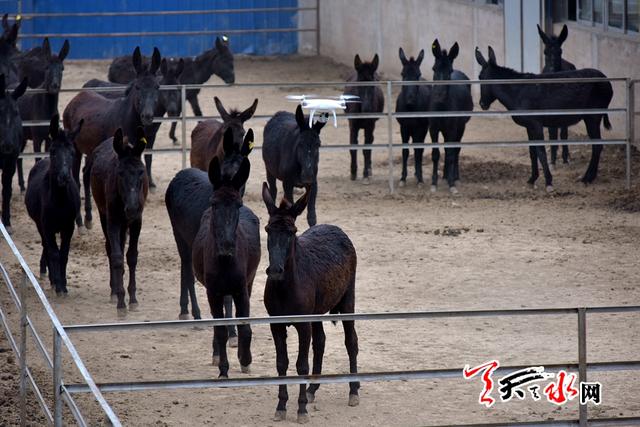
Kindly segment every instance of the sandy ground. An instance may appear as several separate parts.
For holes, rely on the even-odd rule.
[[[343,227],[358,251],[357,312],[627,305],[640,302],[640,221],[637,177],[631,194],[625,191],[622,149],[605,148],[597,184],[587,187],[575,182],[587,166],[589,149],[572,148],[573,162],[556,170],[554,195],[527,186],[528,154],[524,148],[494,150],[463,150],[461,160],[462,192],[453,198],[442,184],[434,195],[410,179],[407,186],[389,195],[386,151],[374,152],[374,177],[370,186],[348,180],[349,164],[347,152],[322,152],[319,177],[318,220]],[[463,369],[497,357],[503,365],[575,362],[577,358],[576,316],[554,316],[372,322],[356,323],[360,340],[359,371],[447,368]],[[480,380],[465,381],[461,378],[433,381],[362,383],[360,407],[347,407],[348,385],[323,385],[310,409],[311,425],[426,425],[559,419],[576,417],[576,401],[562,407],[530,399],[497,404],[489,410],[476,403],[481,389]],[[184,329],[147,332],[83,334],[72,337],[97,382],[211,378],[217,376],[217,368],[210,365],[211,330]],[[277,387],[237,389],[185,390],[107,394],[107,398],[126,425],[270,425],[277,401]],[[128,313],[127,321],[176,319],[179,311],[179,261],[164,203],[164,190],[180,167],[180,155],[155,157],[154,174],[160,189],[146,201],[138,267],[139,310]],[[109,301],[108,268],[99,226],[73,239],[69,267],[69,298],[49,296],[63,324],[121,321]],[[238,59],[236,65],[237,82],[341,81],[348,70],[325,59],[295,57],[284,59]],[[588,316],[588,361],[636,360],[640,350],[640,316],[629,314]],[[227,107],[247,108],[256,96],[260,100],[257,115],[295,108],[283,98],[288,93],[337,93],[338,89],[234,88],[203,91],[199,100],[206,114],[214,114],[213,95],[219,95]],[[603,383],[604,403],[589,410],[596,417],[640,416],[640,372],[618,372],[591,375]],[[14,239],[35,272],[41,247],[34,224],[28,219],[16,183],[13,204]],[[523,139],[526,133],[507,119],[472,119],[464,140],[483,141]],[[252,376],[275,375],[275,352],[268,327],[254,327]],[[324,373],[348,372],[348,362],[340,326],[326,325],[327,347],[324,359]],[[265,174],[259,151],[251,155],[252,171],[244,202],[266,223],[267,215],[259,193]],[[63,86],[76,88],[90,78],[106,76],[107,62],[68,62]],[[266,234],[262,232],[262,258],[252,295],[252,316],[266,315],[262,299],[267,261]],[[5,350],[0,356],[3,392],[17,394],[15,363]],[[322,132],[323,145],[349,143],[346,122],[335,129],[328,126]],[[0,404],[0,424],[14,424],[16,419],[15,397]],[[104,420],[96,404],[87,396],[78,399],[93,425]],[[285,425],[295,422],[297,388],[290,388],[289,415]],[[0,255],[16,279],[18,269],[3,245]],[[297,337],[290,333],[290,373],[294,373]],[[50,391],[50,375],[36,362],[38,380]],[[169,147],[168,124],[159,129],[158,147]],[[66,357],[65,381],[76,382],[79,376]],[[38,310],[32,316],[46,337],[50,329]],[[246,125],[253,127],[260,145],[264,120],[253,120]],[[386,121],[381,120],[376,131],[377,142],[386,142]],[[230,358],[232,378],[242,376],[237,359]],[[199,287],[199,300],[204,313],[208,313],[204,288]],[[394,176],[398,180],[400,152],[394,154]],[[431,174],[430,155],[426,160],[425,177]],[[394,141],[399,142],[399,127],[393,123]],[[574,127],[575,137],[584,136],[584,128]],[[3,290],[1,302],[6,308],[9,298]],[[33,405],[34,424],[42,421]],[[299,231],[306,229],[306,221],[299,220]],[[636,154],[634,176],[640,173]],[[64,106],[70,97],[65,93],[60,102]],[[3,337],[0,346],[6,350],[9,344]],[[38,307],[33,295],[29,306]],[[17,313],[12,309],[10,317],[15,322]]]

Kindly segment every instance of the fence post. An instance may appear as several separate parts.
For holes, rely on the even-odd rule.
[[[586,340],[586,308],[578,308],[578,355],[579,377],[579,387],[581,388],[580,383],[587,381],[587,354],[586,349],[587,345]],[[579,425],[583,427],[587,426],[588,414],[588,409],[586,404],[579,404]]]
[[[320,0],[316,0],[316,54],[320,56],[320,36],[321,38],[320,31]]]
[[[630,191],[631,185],[631,145],[635,139],[635,102],[634,83],[632,79],[627,79],[627,120],[626,132],[627,142],[625,146],[626,166],[626,189]]]
[[[387,98],[388,136],[388,158],[389,190],[392,195],[394,192],[393,161],[393,152],[392,129],[393,120],[392,113],[392,85],[391,81],[387,81]]]
[[[186,127],[186,88],[183,83],[181,86],[181,121],[182,143],[182,169],[186,169],[187,165],[187,157],[186,134],[187,136]]]
[[[53,332],[54,339],[53,354],[53,369],[54,415],[53,419],[55,427],[62,427],[63,423],[62,422],[62,370],[61,337],[54,325]]]
[[[22,277],[20,281],[20,291],[19,295],[20,305],[20,347],[19,356],[20,380],[19,384],[20,400],[20,426],[26,426],[26,403],[27,385],[26,381],[27,377],[27,363],[26,359],[27,355],[27,300],[26,283],[27,279],[26,272],[23,271]]]

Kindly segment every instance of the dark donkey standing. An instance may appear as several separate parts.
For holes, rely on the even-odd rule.
[[[359,102],[350,102],[346,104],[346,114],[361,113],[381,113],[384,108],[384,95],[378,84],[371,86],[346,86],[344,93],[347,95],[355,95],[359,97]],[[380,62],[377,53],[371,62],[362,62],[357,53],[354,60],[354,66],[356,73],[349,78],[348,81],[367,82],[374,82],[379,80],[377,69]],[[377,119],[349,119],[350,139],[350,144],[358,145],[358,133],[361,128],[364,132],[364,144],[373,144],[375,126]],[[364,149],[363,154],[364,159],[363,182],[369,184],[369,178],[372,172],[371,159],[371,150]],[[357,176],[357,150],[350,150],[351,162],[351,180],[356,180]]]
[[[307,219],[309,226],[315,225],[317,221],[315,206],[318,188],[317,178],[319,158],[320,138],[320,132],[326,122],[318,120],[309,128],[308,120],[304,115],[300,104],[294,114],[283,111],[278,112],[269,120],[264,129],[262,156],[265,164],[267,180],[271,197],[275,200],[277,193],[276,179],[282,180],[283,184],[284,196],[289,200],[293,200],[293,187],[305,187],[309,189],[309,207],[307,213]]]
[[[124,266],[124,250],[127,234],[130,236],[126,259],[129,270],[129,304],[132,309],[137,306],[136,291],[136,272],[138,252],[138,241],[142,224],[142,215],[148,192],[148,180],[145,167],[140,159],[146,145],[145,135],[142,127],[137,127],[136,136],[125,141],[122,130],[118,128],[113,137],[102,142],[95,150],[95,165],[92,169],[90,178],[93,195],[100,217],[100,221],[105,238],[105,249],[109,260],[111,299],[117,298],[118,314],[126,314],[125,294],[123,282]]]
[[[431,93],[430,106],[430,111],[473,111],[473,103],[470,85],[434,85]],[[463,72],[453,68],[453,63],[459,52],[459,47],[456,41],[448,53],[445,49],[441,49],[437,38],[432,44],[432,52],[435,58],[433,69],[434,75],[433,79],[437,81],[462,80],[470,80]],[[438,142],[438,133],[442,134],[445,142],[461,142],[469,116],[460,117],[431,117],[429,130],[432,142]],[[445,158],[443,176],[447,181],[451,193],[458,193],[456,186],[460,179],[459,172],[459,157],[461,148],[445,148]],[[431,191],[436,191],[438,178],[437,173],[440,154],[439,149],[435,147],[432,151],[433,170]]]
[[[4,74],[0,74],[0,169],[2,169],[2,222],[9,233],[12,233],[10,217],[10,206],[12,194],[12,182],[16,169],[17,160],[21,149],[23,138],[22,122],[20,116],[17,100],[23,95],[27,87],[27,80],[26,78],[14,89],[12,93],[8,93],[6,86]]]
[[[309,190],[293,205],[284,198],[278,208],[271,196],[268,185],[263,183],[262,196],[269,214],[269,222],[265,228],[268,236],[269,266],[266,271],[267,275],[264,298],[264,304],[270,316],[340,313],[353,313],[355,308],[355,285],[357,258],[355,248],[346,234],[336,226],[324,224],[311,227],[298,237],[295,220],[305,209],[309,195]],[[298,375],[309,375],[309,346],[313,337],[313,375],[321,374],[325,337],[322,322],[292,324],[298,332],[299,350],[296,365]],[[286,324],[271,324],[271,330],[276,350],[276,360],[278,375],[285,376],[288,367],[287,338]],[[343,321],[345,344],[348,354],[351,373],[357,373],[358,339],[353,321]],[[311,384],[308,389],[301,384],[298,402],[298,422],[308,422],[307,403],[314,401],[319,384]],[[280,385],[275,420],[286,420],[287,385]],[[360,382],[350,382],[349,406],[356,406],[359,402],[358,391]]]
[[[133,61],[137,75],[125,97],[114,99],[110,99],[91,91],[82,91],[72,99],[64,110],[63,119],[65,128],[70,129],[75,128],[81,119],[84,119],[84,124],[75,142],[77,151],[74,166],[74,175],[79,185],[79,177],[80,165],[83,153],[87,156],[85,166],[83,170],[83,184],[85,188],[85,217],[86,227],[90,229],[92,224],[90,179],[93,160],[93,151],[99,144],[112,136],[117,129],[121,128],[125,136],[131,140],[135,140],[137,127],[151,125],[157,108],[159,96],[159,86],[155,75],[161,63],[160,52],[155,47],[150,67],[143,67],[139,46],[133,52]],[[77,225],[82,226],[81,214],[77,219]]]
[[[258,99],[255,99],[252,105],[245,110],[241,112],[235,109],[227,111],[218,97],[214,97],[215,105],[222,119],[222,122],[214,119],[203,121],[198,123],[192,132],[191,136],[192,144],[191,142],[190,162],[191,166],[207,172],[207,170],[213,157],[218,157],[221,162],[224,158],[225,150],[222,143],[223,135],[226,140],[226,131],[231,128],[234,143],[239,149],[242,145],[245,136],[244,123],[254,115],[258,104]]]
[[[486,111],[497,98],[508,110],[561,109],[607,109],[613,96],[612,86],[610,82],[590,82],[535,85],[531,84],[518,84],[517,80],[525,79],[556,78],[607,78],[602,72],[594,69],[584,69],[560,72],[544,75],[540,74],[520,73],[511,69],[497,65],[494,50],[489,46],[489,60],[485,59],[478,48],[476,48],[476,58],[482,69],[479,76],[480,80],[505,79],[516,80],[513,84],[498,85],[482,84],[480,106]],[[575,115],[549,116],[511,116],[515,123],[526,128],[529,140],[543,140],[543,127],[553,127],[572,126],[583,119],[590,139],[601,139],[600,124],[602,120],[606,129],[612,128],[607,114],[577,114]],[[538,160],[542,164],[547,192],[553,191],[552,176],[548,166],[545,146],[529,147],[531,163],[531,176],[527,183],[533,186],[539,175]],[[586,184],[591,183],[596,180],[602,144],[593,144],[590,163],[581,181]]]
[[[539,25],[537,25],[538,33],[544,44],[544,53],[545,63],[542,72],[545,73],[564,71],[576,70],[575,65],[563,59],[562,58],[562,45],[567,38],[568,34],[568,27],[564,25],[559,36],[549,35],[543,32]],[[549,127],[549,140],[558,140],[558,127]],[[557,157],[558,147],[556,144],[551,147],[551,164],[555,166]],[[567,145],[562,145],[562,153],[563,163],[569,163],[569,151]],[[568,127],[564,126],[560,128],[560,137],[563,141],[568,139]]]
[[[243,205],[241,191],[249,177],[250,165],[248,158],[243,158],[238,172],[232,176],[224,176],[218,158],[214,157],[209,168],[209,178],[213,188],[209,207],[204,213],[200,222],[200,227],[193,243],[193,269],[197,278],[206,288],[209,305],[214,318],[224,318],[223,308],[225,296],[231,296],[236,304],[236,317],[250,317],[250,299],[253,283],[260,258],[260,244],[259,221],[256,215],[248,208]],[[214,329],[213,346],[214,350],[213,363],[218,365],[220,378],[227,378],[229,366],[226,349],[228,334],[227,327],[217,325]],[[252,333],[249,325],[238,325],[238,355],[242,372],[249,373],[252,359],[250,348]]]
[[[83,125],[81,120],[79,127],[69,132],[59,129],[59,115],[52,116],[48,132],[51,139],[50,144],[50,156],[36,164],[29,173],[25,202],[28,214],[36,224],[42,243],[42,252],[40,260],[40,277],[46,276],[48,267],[51,287],[55,289],[57,295],[68,293],[67,287],[66,270],[71,240],[75,226],[74,222],[80,208],[80,198],[78,189],[73,177],[72,169],[75,152],[73,139]],[[60,233],[60,244],[59,248],[56,239],[56,233]]]
[[[42,46],[43,56],[44,78],[39,88],[44,89],[46,93],[27,94],[18,101],[22,121],[35,120],[41,121],[51,119],[54,115],[58,118],[58,103],[64,68],[63,62],[69,52],[69,43],[66,39],[57,56],[52,54],[48,38],[45,38]],[[41,152],[43,142],[45,142],[45,151],[48,151],[48,128],[41,126],[23,126],[23,142],[22,151],[26,146],[27,141],[32,139],[35,153]],[[21,192],[25,191],[22,159],[18,159],[17,167],[18,171],[18,181]],[[31,74],[26,77],[31,81]]]
[[[168,117],[178,117],[181,113],[181,107],[180,92],[177,90],[160,90],[158,103],[153,117],[162,117],[166,113]],[[163,57],[160,68],[161,76],[158,80],[159,86],[167,86],[180,84],[178,79],[182,72],[184,67],[184,62],[181,58],[175,66],[169,66],[168,61]],[[146,137],[148,142],[147,149],[153,149],[157,133],[161,123],[154,123],[144,127]],[[112,87],[121,86],[121,84],[96,79],[92,79],[83,85],[83,88],[92,87]],[[149,181],[150,192],[154,192],[156,187],[151,171],[152,159],[152,154],[148,153],[144,155]],[[98,91],[99,94],[107,98],[116,99],[126,96],[132,88],[129,85],[124,92],[118,91]]]
[[[207,172],[194,168],[188,168],[177,173],[168,186],[165,196],[165,202],[181,262],[180,314],[178,319],[185,320],[189,318],[188,304],[190,299],[193,319],[201,319],[201,314],[194,286],[194,276],[192,262],[192,252],[193,242],[198,231],[203,213],[211,204],[211,198],[213,191]],[[252,149],[253,143],[253,130],[249,129],[245,136],[242,146],[238,147],[235,143],[232,129],[228,128],[224,136],[224,154],[221,164],[222,175],[224,179],[232,177],[237,173],[244,158],[248,157]],[[229,295],[225,300],[225,317],[232,317],[233,300]],[[228,327],[231,348],[237,346],[237,336],[234,326]],[[218,354],[214,347],[214,355]]]
[[[235,80],[233,52],[230,50],[228,38],[224,35],[222,38],[217,37],[212,48],[195,57],[185,57],[181,58],[184,62],[184,71],[180,74],[179,84],[202,84],[208,81],[213,74],[218,75],[226,84],[233,84]],[[130,82],[137,76],[128,55],[114,59],[109,68],[108,78],[110,82],[125,84]],[[186,99],[190,104],[196,116],[203,116],[197,97],[201,89],[187,89],[186,94]],[[171,124],[170,137],[175,144],[178,140],[175,136],[176,123]],[[171,58],[171,62],[177,62],[179,58]],[[143,62],[148,62],[147,58],[143,58]]]
[[[403,85],[396,103],[396,112],[427,112],[429,109],[430,95],[431,88],[426,85]],[[400,125],[401,135],[403,144],[408,144],[411,138],[414,143],[424,143],[428,131],[429,123],[429,119],[425,117],[418,117],[414,118],[396,118]],[[411,57],[407,59],[402,48],[399,48],[399,57],[402,64],[402,77],[403,81],[418,81],[422,80],[420,67],[424,57],[424,50],[421,50],[417,58]],[[414,148],[415,174],[419,186],[423,183],[422,163],[424,149],[420,148]],[[409,149],[403,149],[402,154],[402,173],[400,183],[401,187],[406,185],[407,173],[407,166],[409,155]]]

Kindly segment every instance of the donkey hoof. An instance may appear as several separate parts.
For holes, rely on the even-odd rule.
[[[110,302],[113,303],[117,303],[118,301],[117,295],[113,294],[111,294],[110,297]]]
[[[555,172],[556,170],[556,165],[555,163],[551,163],[550,165],[549,163],[549,168],[550,172]]]
[[[357,179],[357,174],[352,172],[350,175],[351,182],[352,181],[358,180]]]
[[[436,193],[437,191],[437,186],[435,185],[431,185],[430,190],[431,193]]]
[[[274,421],[285,421],[286,419],[286,410],[277,410],[275,413],[273,420]]]
[[[300,424],[305,424],[309,422],[310,421],[310,417],[308,413],[299,413],[297,416],[297,423]]]
[[[179,315],[178,319],[181,320],[190,320],[190,316],[187,312],[186,314],[179,314]]]
[[[82,235],[81,236],[86,234],[86,227],[85,229],[84,225],[79,225],[78,227],[77,225],[78,235]]]
[[[245,366],[241,365],[241,372],[246,374],[250,374],[251,372],[251,370],[250,365]]]
[[[92,229],[93,225],[92,220],[88,219],[85,219],[85,228],[88,230]]]
[[[458,180],[454,180],[454,186],[458,187],[459,185],[460,187],[461,181],[459,179]]]
[[[359,404],[359,395],[351,394],[349,395],[348,406],[353,407],[358,406]]]
[[[137,302],[134,302],[129,304],[129,311],[134,311],[132,312],[138,311],[139,305]]]
[[[406,186],[406,181],[404,180],[400,180],[399,184],[399,188],[400,186],[401,188]]]
[[[122,308],[117,308],[117,316],[119,319],[123,319],[127,317],[127,310],[126,306]]]
[[[450,193],[455,195],[459,193],[458,189],[454,186],[453,186],[449,188]]]
[[[547,193],[551,193],[555,191],[554,190],[553,186],[549,185],[547,186],[546,187],[546,191]]]
[[[149,191],[151,194],[155,194],[157,190],[157,188],[155,184],[149,186]]]
[[[44,271],[40,271],[39,275],[39,279],[41,279],[42,280],[47,278],[47,274],[48,275],[46,270]]]
[[[218,355],[213,355],[212,358],[212,365],[214,366],[218,366],[220,362],[220,356]]]
[[[315,394],[313,393],[307,392],[306,394],[308,402],[309,403],[313,403],[315,400]]]
[[[422,181],[418,181],[417,183],[417,187],[420,188],[424,187],[424,182]]]
[[[365,185],[369,185],[370,183],[370,179],[369,177],[365,177],[364,179],[363,177],[362,184]]]
[[[8,234],[11,235],[13,234],[13,231],[11,226],[5,226],[5,228]]]
[[[231,336],[233,337],[229,337],[228,342],[229,347],[233,348],[237,348],[238,346],[238,337],[236,336]]]

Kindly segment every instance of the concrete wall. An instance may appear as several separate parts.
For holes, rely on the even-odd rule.
[[[473,53],[476,45],[486,53],[488,45],[492,45],[500,59],[504,57],[504,26],[502,9],[497,6],[472,5],[468,1],[416,0],[320,0],[321,54],[351,66],[356,52],[364,59],[369,60],[378,52],[381,61],[380,70],[387,78],[399,79],[401,70],[398,54],[399,47],[403,47],[407,55],[416,56],[422,48],[426,53],[422,68],[425,78],[431,79],[433,59],[431,45],[434,39],[438,38],[442,46],[448,48],[457,40],[461,50],[455,66],[469,75],[474,80],[480,72]]]

